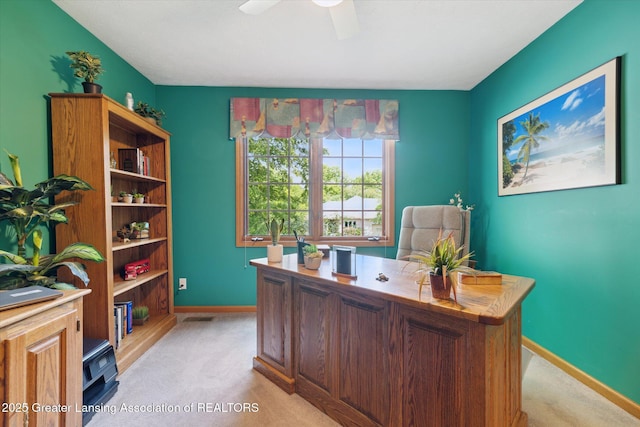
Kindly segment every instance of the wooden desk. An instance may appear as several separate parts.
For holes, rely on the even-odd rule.
[[[414,266],[405,261],[357,255],[358,280],[332,276],[330,261],[326,258],[319,270],[308,270],[297,264],[297,255],[286,255],[282,262],[269,264],[266,258],[250,261],[257,269],[257,353],[253,367],[289,393],[296,392],[343,425],[364,426],[527,426],[527,416],[521,409],[521,303],[534,286],[534,279],[503,275],[502,286],[480,286],[458,285],[458,302],[434,300],[427,285],[419,297]],[[375,280],[380,271],[390,278],[386,283]]]

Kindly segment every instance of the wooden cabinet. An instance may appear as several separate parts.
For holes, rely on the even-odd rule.
[[[410,267],[403,261],[357,255],[358,271],[364,273],[354,280],[332,275],[329,261],[325,259],[319,270],[308,270],[297,264],[297,254],[284,256],[282,263],[268,263],[266,259],[252,260],[251,264],[257,267],[257,322],[258,352],[253,367],[290,393],[296,392],[343,425],[372,426],[502,426],[506,427],[527,426],[527,416],[521,408],[521,302],[535,285],[532,279],[504,275],[502,285],[458,286],[458,306],[453,301],[432,299],[428,287],[420,296]],[[390,278],[388,282],[375,281],[375,277],[381,271]]]
[[[82,296],[88,294],[89,290],[84,289],[75,291],[65,291],[63,296],[54,300],[17,308],[2,312],[0,323],[0,379],[0,400],[3,405],[0,414],[0,425],[13,426],[34,425],[69,426],[78,427],[82,426]]]
[[[102,263],[86,263],[92,292],[85,300],[85,336],[109,340],[116,350],[118,368],[122,372],[164,334],[176,324],[173,303],[173,278],[170,169],[170,134],[102,94],[51,94],[51,130],[54,174],[75,175],[90,183],[96,190],[60,195],[62,201],[69,197],[82,203],[67,209],[69,224],[56,227],[56,244],[59,249],[79,240],[94,245],[107,259]],[[124,337],[117,348],[114,321],[114,303],[120,301],[132,301],[134,305],[149,306],[150,320],[142,326],[135,326],[132,333]],[[149,238],[120,242],[116,231],[133,222],[149,222]],[[119,152],[122,148],[144,154],[146,165],[141,173],[126,171],[119,161]],[[124,280],[122,274],[125,264],[149,258],[150,271],[140,275],[134,280]],[[116,195],[121,191],[132,192],[135,190],[147,196],[143,204],[112,202],[112,193]],[[112,152],[117,164],[111,168]],[[71,277],[65,277],[66,281],[77,280]]]

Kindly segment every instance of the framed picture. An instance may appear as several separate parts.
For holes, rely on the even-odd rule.
[[[620,184],[619,149],[619,102],[620,56],[610,61],[518,109],[498,119],[498,196],[607,185]]]

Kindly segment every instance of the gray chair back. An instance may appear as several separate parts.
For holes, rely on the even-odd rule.
[[[469,253],[470,219],[471,210],[461,210],[457,207],[452,205],[433,205],[431,206],[408,206],[403,209],[396,259],[404,259],[415,252],[428,252],[437,238],[441,229],[444,237],[452,233],[457,246],[463,246],[462,255]]]

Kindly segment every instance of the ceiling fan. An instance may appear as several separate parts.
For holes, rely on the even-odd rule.
[[[340,40],[351,37],[359,32],[359,26],[353,0],[310,0],[314,3],[320,6],[328,8],[332,19],[337,38]],[[242,12],[252,15],[257,15],[262,13],[281,1],[282,0],[248,0],[239,7]]]

